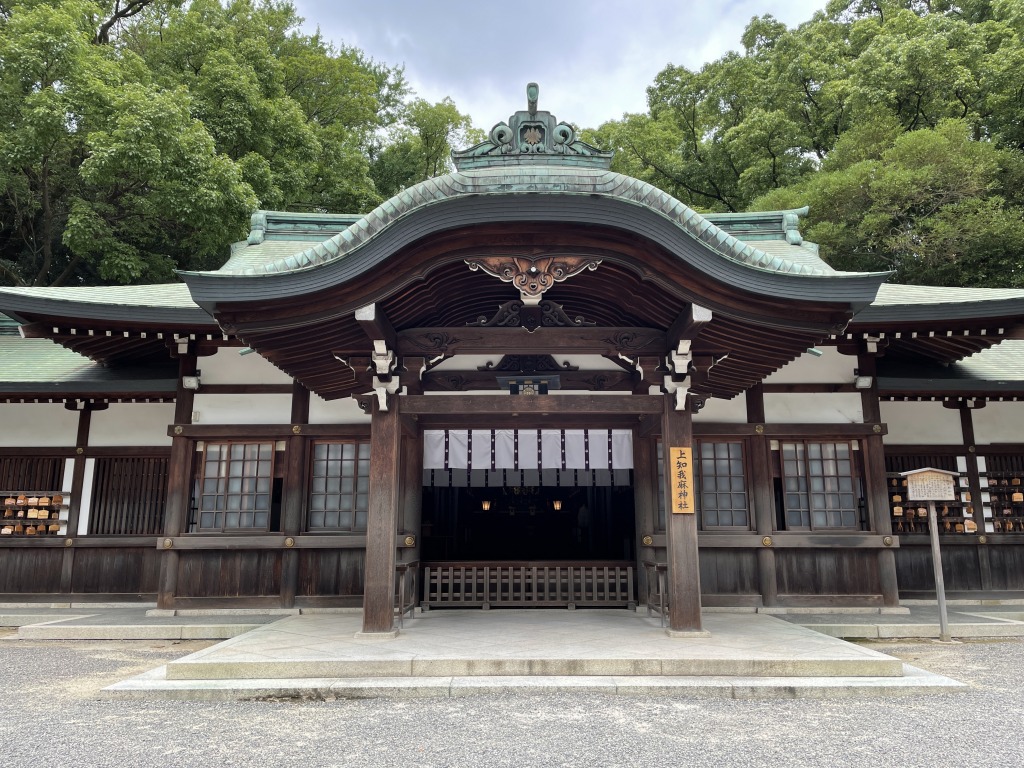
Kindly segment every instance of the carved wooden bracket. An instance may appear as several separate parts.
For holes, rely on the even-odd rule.
[[[548,372],[579,371],[578,366],[573,366],[567,361],[560,364],[550,355],[504,355],[496,366],[491,362],[477,367],[477,371],[488,371],[493,372],[530,374]]]
[[[541,301],[535,306],[528,306],[518,299],[501,304],[496,314],[491,319],[481,315],[475,322],[466,324],[473,327],[522,327],[531,333],[540,327],[577,327],[594,326],[597,324],[586,320],[582,316],[570,317],[564,310],[561,304],[548,300]]]
[[[602,260],[586,256],[566,256],[534,258],[518,256],[497,256],[467,259],[466,263],[472,271],[481,270],[503,281],[512,283],[520,292],[523,303],[528,306],[538,305],[544,292],[550,289],[553,285],[585,270],[595,271]]]

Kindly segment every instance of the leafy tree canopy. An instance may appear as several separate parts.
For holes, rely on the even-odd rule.
[[[411,99],[402,70],[373,61],[357,48],[333,45],[318,33],[303,33],[294,7],[286,0],[13,0],[0,3],[0,281],[10,284],[69,284],[171,281],[174,269],[213,268],[226,258],[226,244],[244,236],[249,215],[255,207],[356,212],[368,210],[399,188],[446,170],[448,145],[470,130],[470,121],[448,100],[436,105]],[[402,156],[401,170],[388,177],[380,168],[382,158]]]
[[[837,268],[896,270],[896,280],[961,285],[1024,285],[1018,261],[1024,246],[1022,155],[1024,148],[1024,95],[1019,74],[1024,70],[1024,6],[1017,0],[832,0],[824,11],[792,30],[770,16],[751,19],[741,39],[743,51],[730,53],[696,71],[669,64],[648,89],[648,113],[625,116],[588,133],[589,140],[617,150],[614,168],[665,188],[699,210],[724,211],[811,206],[807,234]]]

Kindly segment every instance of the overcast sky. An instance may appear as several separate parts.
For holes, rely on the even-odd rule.
[[[741,49],[740,36],[751,17],[769,13],[792,27],[808,19],[828,0],[615,0],[495,3],[461,0],[293,0],[311,32],[318,26],[328,40],[360,48],[376,60],[390,65],[404,65],[407,79],[418,95],[434,103],[449,95],[463,113],[471,114],[476,127],[487,129],[525,106],[525,84],[533,80],[540,85],[539,107],[585,128],[646,109],[645,89],[669,62],[695,69],[732,49]]]

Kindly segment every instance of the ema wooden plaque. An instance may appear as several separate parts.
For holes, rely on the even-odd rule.
[[[670,483],[671,498],[669,505],[672,514],[695,514],[693,481],[692,452],[691,447],[671,447],[670,452],[670,464],[671,468]]]

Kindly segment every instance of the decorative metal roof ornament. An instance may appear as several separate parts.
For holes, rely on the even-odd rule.
[[[472,271],[480,270],[503,281],[512,283],[520,292],[522,303],[527,306],[538,306],[545,291],[552,287],[556,282],[560,282],[585,270],[595,271],[602,260],[587,256],[565,256],[532,258],[524,256],[496,256],[466,259],[465,262]]]
[[[575,128],[567,123],[558,121],[550,112],[537,110],[539,87],[535,82],[527,85],[528,108],[511,115],[507,123],[497,123],[489,133],[488,140],[461,152],[453,152],[452,156],[457,169],[462,170],[507,164],[558,165],[572,165],[608,169],[613,153],[602,151],[578,139]]]

